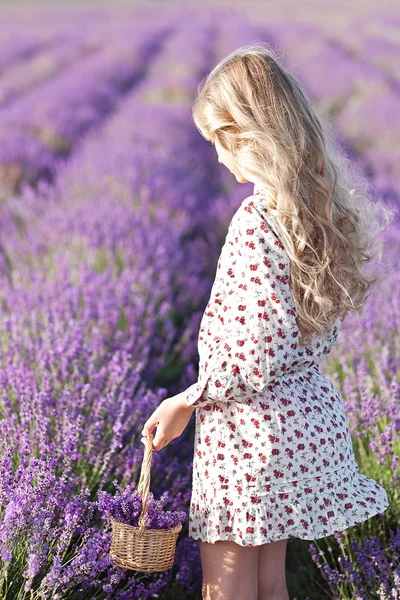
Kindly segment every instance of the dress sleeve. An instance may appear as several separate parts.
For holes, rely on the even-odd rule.
[[[240,212],[226,240],[230,247],[224,266],[231,276],[234,270],[233,287],[225,298],[228,306],[224,321],[226,325],[220,340],[208,360],[207,366],[199,375],[198,381],[186,390],[186,404],[197,407],[220,401],[227,402],[234,401],[239,402],[262,392],[271,380],[285,371],[293,351],[297,346],[298,329],[295,319],[296,313],[289,284],[289,262],[286,252],[263,209],[250,201]]]

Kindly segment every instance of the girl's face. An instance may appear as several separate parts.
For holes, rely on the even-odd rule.
[[[215,146],[218,156],[218,161],[226,166],[231,173],[235,175],[236,178],[239,183],[246,183],[250,182],[240,173],[235,160],[231,152],[223,148],[223,147],[216,138],[211,143]]]

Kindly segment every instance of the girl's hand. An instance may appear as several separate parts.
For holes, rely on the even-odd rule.
[[[142,432],[143,436],[141,440],[144,444],[145,438],[148,434],[153,432],[154,427],[157,425],[157,429],[156,434],[153,440],[153,450],[157,451],[165,447],[171,441],[181,435],[188,423],[195,408],[186,404],[184,391],[174,396],[166,399],[165,398],[145,423]]]

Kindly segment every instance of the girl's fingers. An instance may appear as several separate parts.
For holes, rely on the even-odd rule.
[[[148,435],[153,432],[154,428],[157,426],[159,421],[157,416],[152,415],[147,421],[144,425],[141,434],[144,436]]]
[[[158,449],[161,449],[165,447],[169,442],[168,440],[164,440],[160,448]],[[142,437],[141,440],[141,441],[144,445],[146,442],[147,437],[146,439],[146,437]],[[153,441],[153,449],[154,447],[154,439]]]

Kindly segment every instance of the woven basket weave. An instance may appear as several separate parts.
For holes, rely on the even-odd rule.
[[[155,529],[147,528],[145,524],[145,518],[148,508],[147,502],[150,486],[150,474],[153,446],[153,434],[150,433],[146,438],[140,478],[138,488],[142,498],[142,508],[137,527],[122,523],[110,517],[112,528],[112,536],[110,554],[117,565],[123,568],[144,572],[155,572],[164,571],[173,567],[176,543],[182,525],[175,526],[171,532],[167,529]]]

